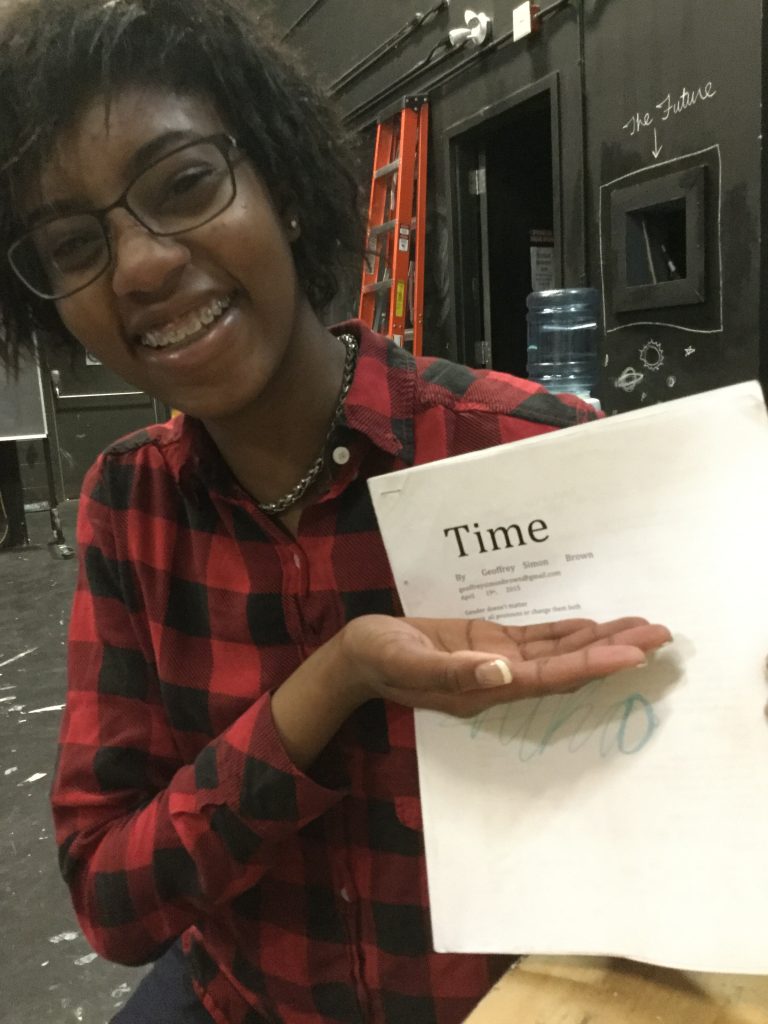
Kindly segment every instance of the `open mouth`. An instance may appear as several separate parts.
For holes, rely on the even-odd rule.
[[[223,317],[232,304],[233,295],[215,299],[162,328],[150,331],[136,339],[140,345],[154,350],[184,345],[203,337],[217,321]]]

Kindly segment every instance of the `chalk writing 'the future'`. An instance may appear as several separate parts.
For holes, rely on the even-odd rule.
[[[660,121],[665,122],[675,116],[690,110],[698,104],[705,103],[717,96],[718,92],[710,80],[706,84],[695,89],[683,88],[679,95],[675,96],[670,92],[659,102],[654,105],[660,113]],[[655,119],[650,111],[638,111],[622,126],[623,130],[629,131],[630,136],[634,136],[644,129],[654,125]]]
[[[548,526],[542,519],[534,519],[525,526],[513,523],[507,526],[500,526],[482,529],[478,523],[457,525],[444,529],[444,537],[454,537],[459,558],[467,557],[470,552],[484,554],[526,545],[530,542],[539,544],[549,539]]]

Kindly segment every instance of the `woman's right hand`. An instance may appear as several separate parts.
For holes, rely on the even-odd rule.
[[[307,770],[350,714],[365,701],[378,697],[411,707],[432,709],[460,717],[470,717],[493,705],[531,697],[574,690],[596,677],[645,664],[645,655],[672,639],[667,627],[650,624],[643,618],[625,618],[605,623],[576,619],[522,627],[510,627],[482,620],[401,618],[373,615],[352,620],[332,639],[316,650],[273,694],[271,704],[274,723],[289,757],[296,766]]]
[[[470,717],[493,705],[531,697],[574,690],[595,678],[646,664],[646,654],[671,641],[669,629],[640,618],[629,617],[602,623],[580,618],[519,627],[506,626],[482,620],[397,618],[373,615],[351,620],[339,634],[342,671],[358,702],[378,696],[410,707],[427,708],[462,717]]]

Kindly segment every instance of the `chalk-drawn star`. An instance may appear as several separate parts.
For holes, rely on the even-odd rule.
[[[685,356],[688,357],[692,356],[696,352],[696,348],[692,346],[690,346],[685,349]]]

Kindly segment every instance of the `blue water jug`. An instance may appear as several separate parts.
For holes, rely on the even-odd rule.
[[[528,315],[527,371],[530,378],[553,392],[569,392],[588,399],[597,382],[598,366],[597,344],[599,311],[599,292],[592,288],[571,288],[532,292],[527,299]]]

